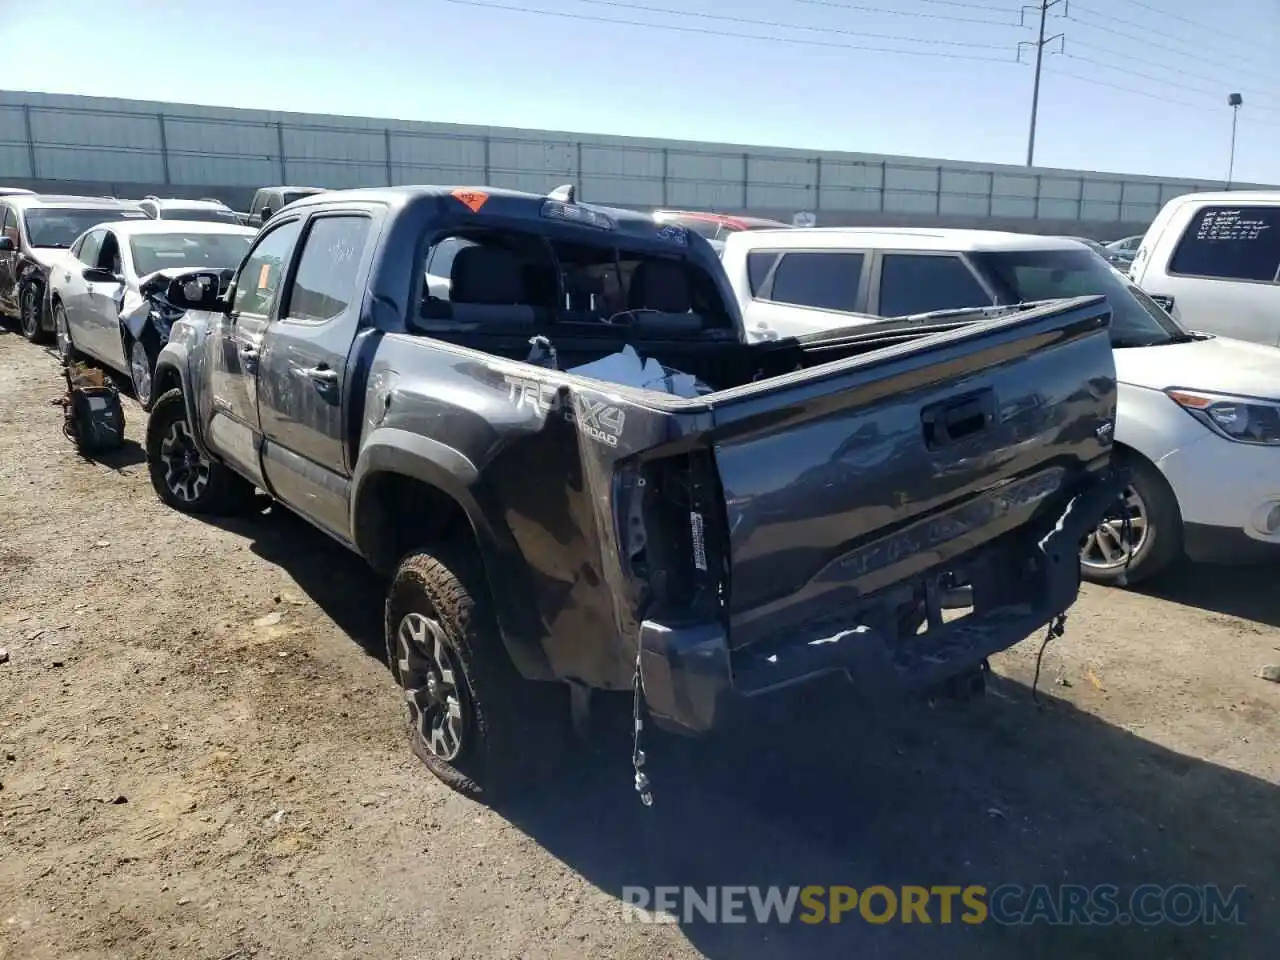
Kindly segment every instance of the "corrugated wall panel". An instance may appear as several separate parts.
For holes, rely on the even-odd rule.
[[[490,170],[495,175],[500,174],[519,177],[526,174],[535,178],[545,174],[559,177],[562,183],[577,173],[577,147],[574,143],[550,141],[522,141],[491,138],[489,149]],[[494,183],[505,187],[506,183]]]
[[[663,206],[666,202],[664,196],[664,188],[661,180],[637,177],[631,178],[584,175],[579,186],[581,199],[587,202],[599,203],[614,206],[632,206],[644,209]]]
[[[214,184],[254,188],[279,182],[281,178],[279,159],[264,156],[228,157],[204,156],[196,154],[171,154],[169,158],[169,170],[172,184],[181,185],[207,185]]]
[[[31,168],[23,111],[21,107],[0,106],[0,172],[7,177],[32,177],[36,175]]]
[[[277,156],[279,151],[278,133],[274,124],[256,123],[230,123],[188,119],[166,115],[164,131],[168,149],[174,153],[189,153],[233,157],[250,157]]]
[[[37,144],[92,148],[110,148],[158,152],[161,148],[158,118],[154,115],[101,114],[88,111],[57,111],[32,108],[30,112],[32,136]]]
[[[451,137],[410,134],[400,131],[393,131],[391,139],[391,155],[393,167],[410,168],[422,168],[464,171],[484,171],[486,164],[486,140],[481,137]],[[410,180],[405,182],[422,182]]]
[[[119,148],[99,147],[90,151],[79,147],[63,145],[51,146],[37,145],[35,149],[35,163],[39,178],[59,180],[80,180],[148,184],[164,182],[163,162],[159,152],[142,152]]]
[[[371,165],[376,164],[385,166],[386,156],[385,146],[386,138],[383,131],[335,131],[310,127],[298,127],[285,124],[281,127],[285,156],[292,162],[303,160],[357,162]]]
[[[361,187],[389,185],[386,163],[367,164],[338,161],[310,160],[287,157],[283,180],[292,185],[319,185],[334,189],[347,189]]]
[[[624,179],[650,179],[660,181],[665,175],[665,157],[661,150],[632,149],[584,144],[582,148],[582,172],[584,176],[597,176]]]
[[[930,223],[933,218],[998,219],[1009,227],[1034,218],[1056,230],[1077,221],[1135,227],[1150,219],[1165,201],[1192,190],[1222,189],[1219,183],[861,154],[804,151],[365,118],[356,118],[0,91],[0,180],[29,181],[48,190],[59,182],[130,185],[124,190],[179,190],[235,194],[284,180],[336,187],[397,183],[490,184],[544,192],[566,181],[577,183],[584,199],[645,209],[660,205],[784,216],[801,209],[816,211],[820,222]],[[29,143],[23,107],[29,108],[33,144]]]

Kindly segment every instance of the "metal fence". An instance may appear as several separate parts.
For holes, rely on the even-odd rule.
[[[137,185],[137,192],[244,194],[261,185],[296,184],[335,188],[412,183],[473,183],[543,192],[563,182],[575,182],[584,201],[644,208],[669,206],[722,211],[813,212],[820,222],[929,222],[1026,223],[1026,230],[1073,223],[1146,225],[1166,200],[1189,191],[1222,188],[1218,183],[857,154],[825,153],[358,118],[328,117],[51,95],[0,93],[0,177],[8,182]]]

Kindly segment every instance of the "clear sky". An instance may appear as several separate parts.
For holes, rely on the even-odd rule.
[[[1023,28],[1017,0],[304,0],[0,0],[5,86],[14,89],[274,109],[1014,163],[1024,163],[1035,50],[1017,45],[1036,39],[1037,13],[1028,10]],[[1048,33],[1066,36],[1046,47],[1036,165],[1215,179],[1226,177],[1231,126],[1230,91],[1242,93],[1234,179],[1280,185],[1280,0],[1068,0],[1052,8]]]

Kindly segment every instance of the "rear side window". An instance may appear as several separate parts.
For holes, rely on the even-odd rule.
[[[959,257],[947,255],[886,254],[882,259],[879,308],[876,312],[881,316],[894,317],[935,311],[990,305],[993,300]]]
[[[1232,280],[1274,282],[1280,269],[1280,206],[1234,206],[1214,205],[1205,207],[1194,215],[1171,258],[1168,270],[1169,274]]]
[[[770,299],[778,302],[831,310],[852,311],[856,309],[864,258],[861,253],[831,252],[794,252],[785,254],[775,270]]]
[[[290,319],[311,322],[324,322],[340,315],[356,300],[360,265],[371,225],[370,219],[363,216],[329,216],[314,220],[306,237],[288,299],[288,315]]]
[[[750,292],[755,296],[762,288],[770,270],[778,258],[779,254],[773,251],[751,251],[747,257],[747,267]]]

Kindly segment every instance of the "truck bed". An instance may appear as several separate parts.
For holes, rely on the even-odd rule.
[[[1039,628],[1074,601],[1079,584],[1076,545],[1120,487],[1108,471],[1116,392],[1104,301],[1084,298],[975,323],[701,397],[707,416],[680,412],[675,442],[635,452],[630,494],[643,490],[644,548],[637,557],[627,537],[633,527],[619,521],[625,575],[640,586],[641,634],[656,700],[675,659],[693,665],[720,660],[736,692],[753,694],[835,669],[860,679],[869,692],[931,684],[966,670]],[[961,591],[973,598],[967,618],[943,623],[941,597]],[[815,359],[840,350],[839,339],[808,343],[802,350]],[[1073,522],[1050,538],[1074,500]],[[618,517],[631,517],[636,507],[622,496]]]

